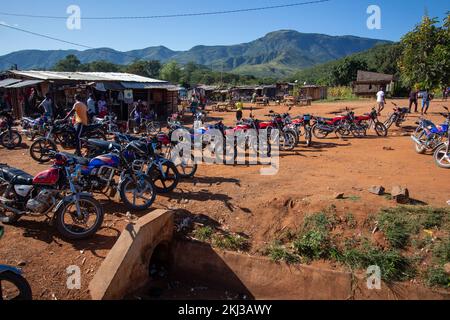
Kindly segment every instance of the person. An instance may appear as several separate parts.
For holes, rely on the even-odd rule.
[[[412,110],[412,106],[414,103],[415,107],[415,111],[413,112],[417,113],[418,111],[418,94],[417,90],[413,89],[411,89],[409,96],[409,112],[410,114]]]
[[[381,112],[384,110],[386,101],[384,88],[381,88],[379,92],[377,94],[378,113],[379,116],[381,116]]]
[[[88,114],[90,119],[91,119],[97,114],[96,109],[96,102],[93,94],[90,94],[88,99],[87,102]]]
[[[101,99],[98,102],[98,114],[100,118],[104,118],[107,114],[108,116],[108,110],[107,103],[104,96],[102,95]]]
[[[242,120],[243,116],[243,110],[244,106],[240,98],[236,104],[235,103],[236,109],[236,118],[239,123]]]
[[[255,90],[252,96],[252,103],[256,103],[257,101],[257,99],[258,95],[256,90]]]
[[[444,87],[443,90],[443,101],[447,101],[450,88],[448,87]]]
[[[432,97],[428,89],[426,89],[422,94],[422,113],[420,114],[424,115],[424,114],[426,115],[428,111]]]
[[[81,156],[81,135],[82,137],[84,127],[88,125],[88,110],[87,105],[83,103],[80,95],[76,94],[74,98],[75,102],[73,108],[69,113],[62,121],[64,122],[74,114],[75,115],[74,122],[74,127],[76,132],[75,137],[75,142],[76,150],[75,154],[78,156]]]
[[[198,101],[196,97],[193,97],[191,102],[190,109],[191,107],[191,112],[194,116],[197,112],[198,104]]]
[[[53,119],[53,112],[52,105],[52,101],[50,93],[45,94],[45,98],[38,107],[38,109],[42,107],[44,110],[43,116],[48,118],[49,119]]]

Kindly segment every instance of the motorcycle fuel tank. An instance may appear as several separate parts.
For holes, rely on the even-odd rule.
[[[55,185],[59,180],[59,169],[57,168],[52,168],[50,169],[42,172],[35,176],[33,180],[33,184],[36,185]]]
[[[106,166],[115,168],[119,167],[120,163],[120,158],[117,156],[112,154],[108,154],[106,155],[98,156],[90,161],[89,166],[90,169],[100,168]]]

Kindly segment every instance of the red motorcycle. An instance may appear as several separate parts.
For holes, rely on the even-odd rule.
[[[355,123],[359,126],[363,127],[367,130],[373,128],[374,128],[378,136],[386,137],[388,133],[388,130],[385,125],[378,120],[378,114],[375,108],[373,108],[370,113],[368,113],[362,116],[356,116],[354,119]]]

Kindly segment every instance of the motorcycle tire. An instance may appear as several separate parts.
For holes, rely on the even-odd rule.
[[[141,178],[146,185],[146,190],[151,189],[151,195],[149,199],[145,203],[141,205],[137,205],[136,203],[131,203],[126,195],[127,187],[132,186],[135,184],[131,177],[127,177],[120,185],[119,191],[121,200],[130,210],[135,211],[142,211],[146,210],[150,208],[154,202],[156,198],[156,192],[155,187],[152,180],[147,176],[142,176]],[[129,189],[134,191],[136,189]]]
[[[294,133],[290,131],[285,131],[287,132],[283,132],[283,142],[282,144],[280,140],[280,150],[285,151],[290,151],[294,150],[295,146],[296,146],[295,142],[296,140],[295,135]]]
[[[19,132],[15,130],[11,130],[11,132],[7,131],[3,133],[0,137],[0,144],[9,150],[11,150],[18,147],[22,144],[22,137]]]
[[[176,166],[178,172],[181,179],[190,179],[194,177],[198,169],[198,166],[195,162],[195,157],[193,153],[189,164],[185,164],[181,163],[180,164]]]
[[[38,139],[31,145],[30,150],[30,155],[33,159],[34,160],[40,163],[46,163],[50,161],[51,160],[49,156],[49,151],[53,151],[57,153],[58,149],[56,145],[53,141],[46,138],[41,138],[39,139]]]
[[[415,143],[415,149],[416,153],[421,154],[425,154],[427,150],[427,148],[423,143],[422,145]],[[423,129],[417,129],[414,135],[419,141],[422,141],[425,134]],[[425,138],[426,140],[426,137]]]
[[[384,124],[380,122],[379,122],[375,124],[375,130],[378,136],[382,137],[386,137],[388,134],[388,130]]]
[[[162,174],[156,166],[153,166],[152,171],[149,175],[152,179],[153,184],[157,193],[160,194],[166,194],[171,192],[176,189],[180,180],[180,176],[176,167],[172,162],[165,162],[162,166],[165,176],[170,178],[164,178]]]
[[[312,127],[312,132],[315,138],[320,139],[324,139],[328,137],[329,133],[329,132],[323,130],[318,127],[317,124]]]
[[[434,154],[434,158],[435,162],[438,167],[446,169],[450,169],[450,158],[445,160],[446,156],[449,157],[450,155],[446,154],[447,150],[447,145],[445,144],[437,148]]]
[[[89,204],[95,209],[97,218],[94,224],[86,231],[78,231],[76,226],[73,228],[68,228],[64,221],[67,211],[74,202],[68,202],[64,203],[62,207],[58,211],[55,216],[56,228],[63,238],[70,240],[80,240],[89,238],[96,234],[102,225],[104,217],[104,213],[103,208],[100,203],[91,196],[80,195],[80,204],[85,203]],[[76,218],[71,215],[71,216],[73,222]]]
[[[0,273],[0,289],[2,288],[2,282],[8,282],[16,287],[19,293],[16,297],[15,297],[10,300],[24,301],[28,301],[32,300],[32,291],[30,286],[27,280],[22,276],[17,274],[10,271]],[[0,290],[2,294],[0,297],[0,301],[7,300],[3,295],[3,290]]]
[[[307,147],[311,147],[313,142],[312,140],[312,136],[311,129],[309,128],[305,130],[305,135],[306,145]]]

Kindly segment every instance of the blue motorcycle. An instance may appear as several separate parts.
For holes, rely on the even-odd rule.
[[[446,142],[438,146],[434,154],[435,163],[441,168],[450,169],[450,127],[446,126],[449,128],[447,128],[448,132],[447,133],[448,137]],[[448,112],[446,116],[447,117],[447,121],[450,122],[450,112],[448,108],[444,107],[447,111]]]
[[[445,123],[441,125],[435,125],[432,121],[422,118],[417,124],[419,125],[414,134],[411,138],[415,143],[416,152],[420,154],[424,154],[427,152],[434,152],[438,147],[442,145],[447,137],[447,133],[449,128],[449,120],[447,116],[442,114],[446,119]]]
[[[32,293],[31,288],[29,284],[26,279],[22,275],[22,271],[17,268],[5,265],[0,265],[0,301],[7,300],[32,300]],[[4,233],[4,227],[0,225],[0,239]]]

